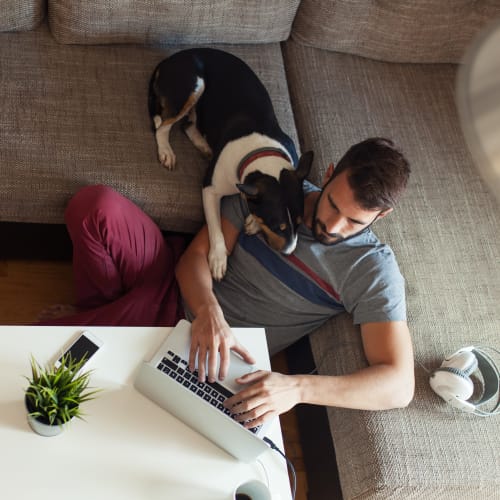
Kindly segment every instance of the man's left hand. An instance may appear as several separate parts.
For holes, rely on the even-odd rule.
[[[300,402],[300,389],[297,377],[268,371],[259,370],[245,375],[235,380],[240,384],[252,384],[225,401],[224,406],[232,411],[236,421],[245,422],[244,427],[249,428],[255,427],[274,417],[287,411]]]

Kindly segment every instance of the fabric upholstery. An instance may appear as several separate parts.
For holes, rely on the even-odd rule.
[[[467,45],[483,26],[496,17],[500,17],[500,2],[496,0],[481,0],[472,2],[468,0],[382,0],[338,0],[332,1],[302,0],[294,24],[292,34],[293,39],[310,46],[342,52],[356,54],[375,59],[399,62],[460,62]]]
[[[56,43],[44,25],[32,32],[0,35],[0,84],[3,94],[0,128],[2,135],[0,158],[2,181],[0,188],[0,212],[3,220],[20,222],[63,223],[64,206],[80,186],[96,183],[108,184],[134,201],[164,229],[189,232],[196,231],[204,221],[201,203],[201,185],[207,163],[179,128],[174,128],[170,138],[178,160],[176,170],[169,171],[160,165],[147,107],[148,81],[157,63],[178,48],[163,49],[121,45],[107,46],[69,46]],[[270,92],[281,125],[292,137],[296,136],[279,44],[267,44],[256,46],[223,46],[243,58],[261,77]]]
[[[392,64],[306,47],[293,42],[286,44],[284,54],[291,97],[302,148],[316,151],[313,179],[319,182],[330,161],[337,162],[350,145],[372,136],[385,136],[393,139],[407,155],[413,169],[408,189],[395,212],[374,225],[374,232],[393,248],[406,281],[409,325],[414,342],[416,360],[429,369],[437,368],[444,357],[467,345],[489,345],[498,347],[500,283],[500,207],[474,167],[460,130],[454,98],[457,65]],[[344,498],[408,499],[413,498],[471,498],[472,492],[479,498],[494,498],[500,487],[500,441],[497,418],[485,419],[458,412],[435,395],[428,384],[428,373],[416,362],[416,396],[409,408],[384,412],[365,412],[332,408],[328,411]],[[326,324],[310,338],[320,374],[346,373],[367,365],[362,353],[359,332],[352,325],[352,318],[346,315]],[[304,74],[316,76],[305,80]]]
[[[0,0],[0,31],[21,31],[33,29],[40,24],[44,17],[46,12],[46,0]]]
[[[200,44],[205,43],[264,43],[281,41],[287,38],[300,0],[280,0],[249,2],[242,0],[226,0],[214,2],[207,0],[137,0],[131,1],[115,0],[104,2],[96,0],[49,0],[49,17],[52,31],[58,42],[76,44],[130,43]]]

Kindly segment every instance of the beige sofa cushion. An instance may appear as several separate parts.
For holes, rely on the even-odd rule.
[[[408,156],[412,169],[408,190],[395,212],[374,225],[375,233],[392,247],[406,281],[409,325],[415,348],[415,358],[428,369],[437,368],[444,357],[467,345],[489,345],[498,348],[500,284],[500,206],[478,174],[463,139],[456,110],[454,95],[457,64],[396,64],[307,47],[288,41],[284,53],[291,98],[303,149],[313,149],[316,153],[312,178],[318,182],[330,161],[337,162],[349,146],[369,136],[387,136],[393,138]],[[413,403],[406,409],[376,412],[330,408],[328,412],[344,499],[428,499],[497,498],[500,490],[500,451],[499,417],[481,418],[452,409],[431,390],[425,370],[416,363],[416,393]],[[361,350],[359,330],[353,327],[351,317],[343,315],[325,325],[311,336],[312,348],[320,374],[346,373],[367,365]]]
[[[33,29],[43,20],[46,10],[46,0],[0,0],[0,31],[21,31]]]
[[[315,47],[361,55],[365,57],[396,62],[459,62],[467,45],[480,28],[494,18],[500,16],[500,3],[496,1],[418,0],[339,0],[331,1],[303,0],[299,8],[291,36],[297,41]]]
[[[51,28],[56,39],[61,43],[78,44],[123,43],[159,43],[182,44],[221,43],[263,43],[280,41],[287,38],[300,0],[278,0],[245,2],[240,0],[213,1],[209,0],[141,0],[126,2],[119,0],[104,2],[96,0],[49,0],[49,16]]]

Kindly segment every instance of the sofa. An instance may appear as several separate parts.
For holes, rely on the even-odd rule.
[[[414,344],[416,385],[414,401],[406,408],[377,412],[332,408],[308,416],[307,428],[322,429],[322,437],[312,448],[331,441],[334,447],[325,460],[305,457],[309,478],[309,499],[500,498],[500,441],[497,417],[482,418],[451,408],[429,388],[429,374],[446,356],[466,345],[499,347],[500,317],[500,207],[478,173],[462,135],[455,100],[455,80],[462,56],[472,39],[490,20],[500,16],[499,0],[460,1],[452,0],[271,0],[266,2],[157,0],[118,1],[80,0],[0,0],[0,85],[2,112],[0,116],[0,230],[3,253],[27,234],[35,235],[32,245],[41,249],[55,228],[62,228],[65,203],[82,186],[98,183],[108,184],[138,204],[165,232],[195,233],[203,223],[200,189],[206,163],[178,128],[171,135],[179,164],[172,172],[160,166],[147,108],[147,84],[154,66],[169,53],[190,46],[216,46],[242,57],[262,79],[270,93],[280,123],[302,151],[313,149],[315,158],[309,180],[319,184],[329,163],[337,161],[350,145],[371,136],[389,136],[400,146],[413,166],[408,190],[394,213],[376,224],[375,233],[393,248],[406,281],[409,324]],[[346,313],[329,321],[292,352],[291,366],[301,366],[307,350],[320,374],[344,374],[366,365],[357,328]],[[323,427],[313,421],[318,414]]]

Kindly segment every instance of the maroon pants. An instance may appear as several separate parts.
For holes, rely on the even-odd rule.
[[[80,313],[44,322],[53,325],[73,325],[172,326],[183,316],[179,290],[174,275],[175,265],[185,247],[185,239],[179,236],[164,237],[153,221],[133,203],[109,187],[98,185],[83,188],[71,199],[65,213],[65,220],[73,245],[73,265],[76,293],[76,304]]]

